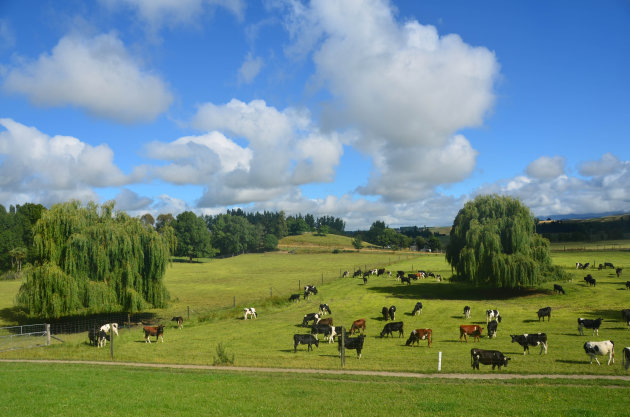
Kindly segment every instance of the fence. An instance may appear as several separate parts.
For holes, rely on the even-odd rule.
[[[30,324],[28,325],[23,325],[0,328],[0,351],[4,351],[44,346],[50,345],[50,324]]]

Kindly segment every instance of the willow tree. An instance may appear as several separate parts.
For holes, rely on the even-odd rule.
[[[548,240],[535,233],[535,220],[529,209],[518,200],[507,196],[488,195],[480,196],[469,202],[460,210],[455,219],[450,234],[450,242],[446,251],[446,258],[460,279],[479,285],[513,288],[533,286],[546,280],[557,278],[563,274],[560,268],[554,267],[551,260]]]
[[[140,220],[132,218],[122,212],[113,212],[113,202],[102,206],[91,203],[84,207],[77,201],[55,205],[41,216],[34,228],[34,244],[40,260],[24,270],[25,281],[16,298],[16,304],[33,316],[54,317],[73,314],[118,311],[134,312],[150,307],[160,308],[165,306],[167,294],[162,281],[170,255],[168,242],[152,228],[144,227]]]

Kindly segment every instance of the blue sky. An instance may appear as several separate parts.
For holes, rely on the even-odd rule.
[[[0,204],[42,203],[47,206],[72,199],[102,202],[115,199],[117,208],[135,215],[194,211],[200,214],[217,214],[233,207],[343,217],[349,230],[366,227],[380,219],[393,227],[404,225],[449,226],[464,203],[478,194],[495,193],[519,197],[537,216],[630,211],[630,1],[430,1],[154,0],[45,1],[0,1]]]

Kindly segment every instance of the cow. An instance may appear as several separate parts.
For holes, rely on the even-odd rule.
[[[609,268],[613,269],[615,268],[613,264],[609,262],[605,262],[604,264],[604,268],[606,268],[611,267]]]
[[[502,319],[498,310],[488,310],[486,311],[487,325],[491,320],[495,319],[500,323]]]
[[[293,338],[294,340],[294,353],[297,352],[297,347],[299,344],[303,344],[307,345],[307,351],[313,351],[312,345],[314,344],[317,348],[319,346],[319,342],[316,336],[309,334],[294,334]]]
[[[618,278],[621,276],[622,272],[622,268],[616,268],[616,270],[615,271]]]
[[[370,274],[373,275],[377,275],[378,273],[378,269],[372,269],[371,271],[370,269]]]
[[[405,272],[401,270],[398,270],[397,273],[397,278],[401,278],[405,276]]]
[[[508,361],[512,358],[507,358],[502,352],[495,350],[487,350],[472,348],[471,351],[471,364],[473,369],[479,370],[479,364],[492,365],[493,370],[498,366],[499,371],[503,365],[507,367]]]
[[[596,356],[599,355],[604,356],[608,355],[609,359],[607,364],[610,365],[611,361],[614,363],[614,343],[611,339],[606,341],[594,342],[585,342],[583,346],[584,350],[587,355],[591,357],[590,365],[594,358],[599,365],[601,365]]]
[[[603,320],[602,318],[594,319],[596,320],[588,319],[578,318],[578,330],[580,334],[580,335],[584,335],[583,328],[585,327],[591,329],[593,329],[593,335],[598,334],[599,327],[600,327]]]
[[[470,306],[465,306],[464,309],[464,317],[467,319],[469,319],[471,315],[471,310]]]
[[[593,275],[589,274],[583,278],[586,283],[590,286],[595,286],[596,284],[596,280],[591,276]]]
[[[360,269],[355,271],[354,270],[353,277],[362,276],[362,270]]]
[[[320,317],[319,313],[307,313],[309,314],[305,314],[303,318],[302,326],[307,326],[309,321],[313,321],[316,323],[319,321]]]
[[[576,269],[582,269],[583,265],[579,262],[576,262]]]
[[[343,272],[342,277],[345,278],[349,276],[349,272],[347,270]]]
[[[406,346],[413,346],[414,343],[417,343],[419,346],[419,341],[426,339],[428,340],[428,347],[431,348],[432,338],[432,329],[414,329],[410,334],[409,338],[406,342]]]
[[[183,327],[183,317],[179,316],[178,316],[171,318],[171,321],[175,321],[176,322],[179,329],[182,329]]]
[[[379,276],[384,275],[386,271],[385,268],[379,268],[377,272],[377,276]]]
[[[393,304],[389,309],[388,312],[389,312],[389,316],[390,320],[395,320],[395,316],[396,308]]]
[[[584,270],[589,268],[590,264],[589,262],[588,262],[584,264],[581,269],[583,269]]]
[[[598,267],[598,270],[602,270],[603,268],[603,264],[600,263]]]
[[[357,351],[357,356],[360,360],[364,343],[365,335],[362,334],[357,337],[351,338],[353,337],[344,337],[344,345],[345,349],[353,349]],[[339,354],[341,357],[341,337],[338,340],[338,348]]]
[[[469,335],[474,337],[474,341],[479,341],[482,333],[483,329],[481,326],[477,325],[460,325],[460,339],[459,337],[460,342],[462,341],[462,337],[464,337],[464,339],[467,343],[467,336],[470,336]]]
[[[105,346],[106,342],[110,338],[108,334],[104,331],[100,329],[90,329],[88,332],[88,337],[91,345],[99,348]]]
[[[315,286],[311,285],[306,285],[304,288],[304,292],[303,296],[305,300],[306,299],[312,294],[313,294],[317,295],[318,293],[317,289]]]
[[[311,327],[311,334],[323,334],[325,339],[330,343],[332,343],[336,335],[335,327],[328,324],[323,324],[319,323],[315,324]]]
[[[415,305],[413,311],[412,310],[412,315],[417,315],[422,313],[423,306],[422,302],[418,301]]]
[[[553,288],[554,293],[556,292],[564,294],[566,294],[564,289],[563,289],[561,285],[555,284],[554,285],[554,290]]]
[[[630,309],[622,309],[621,312],[623,320],[627,323],[627,326],[630,330]]]
[[[367,276],[363,276],[363,284],[366,285],[367,285],[368,281],[368,280]]]
[[[257,313],[255,309],[256,308],[251,307],[249,308],[244,308],[243,310],[244,314],[244,318],[242,319],[246,320],[249,317],[257,318]]]
[[[541,349],[539,354],[542,354],[544,349],[545,354],[547,354],[547,346],[548,348],[547,339],[547,335],[544,333],[538,333],[535,334],[510,335],[513,344],[515,341],[523,347],[523,355],[529,352],[529,346],[536,346],[540,345]]]
[[[629,289],[630,289],[630,281],[627,281],[626,284],[626,288]]]
[[[630,366],[630,347],[625,347],[622,352],[622,364],[624,365],[626,372]]]
[[[488,334],[488,338],[496,338],[498,326],[498,324],[497,320],[493,320],[488,323],[487,328]]]
[[[404,332],[403,327],[403,322],[390,322],[392,323],[387,323],[380,334],[381,339],[382,338],[386,335],[389,337],[390,335],[393,336],[393,332],[398,331],[399,333],[399,337],[402,337]]]
[[[411,285],[411,281],[409,277],[406,277],[402,276],[401,278],[400,276],[401,284],[404,283],[408,283],[406,284]]]
[[[544,317],[548,317],[548,321],[550,320],[551,314],[551,307],[547,306],[549,307],[546,307],[539,309],[537,313],[539,321],[540,321],[541,317],[544,323]]]
[[[333,320],[330,316],[329,318],[323,319],[321,318],[317,320],[315,324],[319,324],[332,326],[333,324]]]
[[[292,294],[289,299],[289,301],[299,301],[300,299],[300,295],[299,293],[297,294]]]
[[[106,324],[105,324],[100,327],[100,330],[104,331],[105,333],[109,333],[111,328],[111,329],[117,337],[118,335],[118,323],[111,323],[111,327],[110,324],[108,323]]]
[[[387,321],[389,317],[389,311],[387,307],[385,306],[383,306],[381,312],[382,315],[384,320]]]
[[[355,331],[360,331],[358,330],[362,329],[364,333],[366,329],[366,320],[364,319],[360,319],[356,320],[352,323],[350,331],[350,335],[353,335]]]
[[[323,316],[323,315],[327,314],[325,313],[331,314],[331,311],[328,305],[329,304],[320,304],[319,307],[319,314]]]
[[[163,329],[164,329],[163,325],[158,325],[160,326],[145,326],[143,327],[145,338],[145,343],[151,343],[150,340],[150,336],[155,336],[156,338],[156,343],[161,336],[162,343],[163,341],[164,343],[163,334]]]

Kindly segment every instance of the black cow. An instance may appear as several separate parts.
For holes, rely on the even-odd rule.
[[[625,347],[622,352],[622,364],[624,365],[626,372],[630,366],[630,347]]]
[[[387,321],[389,317],[389,311],[387,307],[385,306],[383,306],[381,312],[384,320]]]
[[[328,305],[324,303],[319,305],[319,314],[322,315],[327,314],[325,313],[332,314],[330,309]]]
[[[397,273],[397,278],[403,278],[405,276],[405,272],[400,270],[398,270]]]
[[[583,278],[588,284],[590,286],[595,286],[596,284],[596,280],[591,276],[593,275],[589,274]]]
[[[353,273],[353,277],[362,276],[362,270],[360,269],[358,270]]]
[[[566,294],[565,291],[562,286],[558,285],[559,284],[554,284],[554,292],[558,292],[564,294]]]
[[[539,333],[535,334],[510,335],[512,339],[512,342],[516,342],[522,346],[524,350],[523,354],[529,353],[529,346],[541,346],[540,354],[543,354],[543,348],[546,355],[547,351],[547,335],[544,333]]]
[[[499,351],[493,350],[487,350],[472,348],[471,351],[471,364],[473,369],[479,370],[479,364],[492,365],[493,371],[497,365],[500,371],[502,366],[508,366],[508,361],[512,358],[507,358],[504,354]]]
[[[390,320],[395,320],[395,317],[396,307],[392,305],[389,309],[389,316]]]
[[[384,275],[386,270],[384,269],[386,268],[379,268],[377,271],[377,276],[379,276]]]
[[[357,356],[360,360],[365,337],[366,336],[362,334],[356,337],[344,337],[344,345],[345,349],[353,349],[357,351]],[[341,337],[338,340],[338,351],[341,356]]]
[[[616,268],[615,272],[616,272],[617,277],[619,278],[622,272],[622,268]]]
[[[627,281],[626,284],[626,288],[629,289],[630,289],[630,281]]]
[[[406,277],[402,276],[401,278],[400,276],[401,282],[402,283],[408,283],[406,284],[411,285],[411,281],[409,277]]]
[[[488,334],[488,338],[496,338],[497,331],[498,327],[498,323],[497,320],[493,320],[488,323],[487,328]]]
[[[294,334],[294,353],[297,352],[297,346],[300,344],[304,344],[308,345],[307,347],[307,351],[313,351],[312,347],[313,343],[317,348],[319,344],[317,337],[311,334]]]
[[[608,268],[609,267],[613,269],[615,268],[613,264],[609,262],[605,262],[604,264],[604,268]]]
[[[468,319],[468,317],[469,319],[471,314],[471,310],[470,306],[465,306],[464,309],[464,317]]]
[[[178,328],[181,329],[183,328],[183,317],[181,316],[176,316],[171,319],[171,321],[173,321],[177,322]]]
[[[412,315],[416,315],[420,313],[421,315],[423,307],[423,303],[418,301],[414,307],[413,312],[412,310]]]
[[[630,329],[630,309],[622,309],[621,312],[623,320],[626,321],[628,329],[629,327]]]
[[[366,275],[363,276],[363,281],[364,285],[367,285],[368,281],[368,279]]]
[[[333,326],[331,326],[328,324],[315,324],[311,326],[311,334],[323,334],[324,338],[328,340],[329,343],[332,343],[336,334]]]
[[[304,316],[302,326],[307,326],[308,324],[308,322],[312,321],[316,322],[319,321],[320,317],[319,313],[309,313],[305,315]]]
[[[582,269],[588,269],[588,268],[590,265],[590,263],[588,262],[586,263],[582,266]]]
[[[603,268],[603,264],[600,263],[598,267],[598,270],[602,270]]]
[[[300,294],[292,294],[289,299],[289,301],[299,301],[300,299]]]
[[[547,306],[549,307],[546,307],[539,309],[537,313],[540,322],[541,317],[544,323],[544,317],[548,317],[548,320],[550,320],[551,314],[551,307]]]
[[[399,333],[399,337],[402,337],[404,332],[403,327],[403,322],[390,322],[392,323],[387,323],[380,334],[381,339],[382,338],[386,335],[389,337],[390,335],[393,336],[393,332],[398,331]]]
[[[589,329],[593,329],[593,335],[598,334],[599,327],[600,327],[603,320],[602,318],[594,319],[596,320],[588,319],[578,318],[578,330],[581,335],[584,335],[583,328],[585,327]]]

